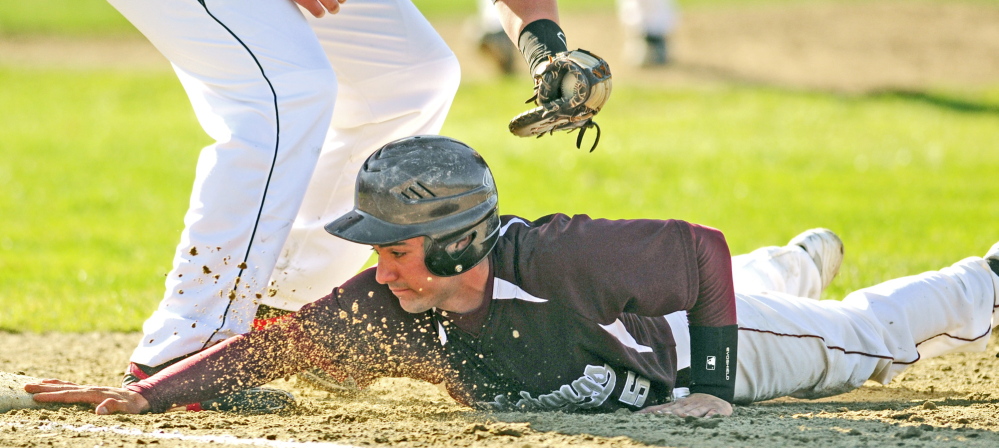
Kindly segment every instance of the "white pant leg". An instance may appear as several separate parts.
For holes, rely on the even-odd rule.
[[[819,300],[822,290],[821,275],[817,267],[805,250],[798,246],[773,246],[758,249],[750,253],[733,257],[733,276],[735,291],[745,293],[754,293],[766,291],[779,292],[799,297],[806,297]]]
[[[940,270],[894,280],[854,292],[841,302],[807,300],[779,293],[737,294],[739,333],[739,355],[735,402],[743,403],[790,395],[802,398],[815,398],[843,393],[860,386],[869,379],[886,383],[915,361],[951,352],[983,350],[993,327],[999,279],[981,258],[971,257]]]
[[[460,73],[457,59],[443,40],[409,0],[358,0],[344,4],[340,13],[320,19],[308,19],[338,75],[339,90],[330,130],[304,202],[271,279],[277,295],[264,297],[263,303],[279,308],[294,310],[325,295],[358,272],[371,253],[370,247],[348,242],[330,235],[322,228],[325,224],[352,209],[356,176],[364,160],[373,152],[390,141],[417,134],[438,134],[459,85]]]
[[[760,248],[748,254],[739,255],[732,257],[734,288],[737,293],[759,293],[764,291],[779,292],[795,296],[808,297],[818,300],[821,293],[821,284],[820,273],[814,262],[800,246],[777,246]],[[686,311],[678,311],[666,316],[676,342],[678,361],[678,369],[689,367],[690,361],[690,338]]]
[[[630,34],[641,36],[648,35],[670,35],[676,27],[679,17],[678,12],[673,0],[617,0],[618,18],[625,30]]]
[[[173,63],[203,127],[216,142],[201,151],[189,208],[162,303],[143,326],[145,334],[131,360],[150,366],[195,351],[214,341],[247,331],[255,309],[256,294],[263,293],[281,248],[295,218],[327,132],[336,95],[336,78],[311,28],[291,1],[246,2],[231,0],[163,0],[155,2],[140,0],[109,0]]]

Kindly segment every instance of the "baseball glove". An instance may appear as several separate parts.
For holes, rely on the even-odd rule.
[[[600,129],[593,120],[593,116],[599,112],[608,99],[611,92],[611,75],[608,63],[598,56],[579,48],[573,51],[561,52],[550,58],[548,65],[535,78],[535,95],[526,102],[533,102],[538,106],[517,116],[510,121],[509,128],[513,134],[523,137],[551,134],[555,131],[573,131],[580,128],[576,144],[577,148],[581,147],[582,139],[586,129],[593,127],[597,130],[596,138],[590,150],[592,152],[599,141]]]

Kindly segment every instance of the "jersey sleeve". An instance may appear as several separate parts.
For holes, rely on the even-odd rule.
[[[327,296],[304,307],[298,312],[266,328],[229,339],[167,368],[152,377],[127,387],[145,397],[154,412],[162,412],[174,406],[190,404],[258,385],[314,367],[323,368],[341,381],[352,376],[361,387],[380,377],[408,377],[439,383],[447,380],[449,371],[440,350],[429,313],[411,314],[404,311],[387,288],[374,282],[373,270],[359,275]]]
[[[288,319],[264,329],[230,338],[177,363],[140,382],[125,387],[142,395],[149,403],[151,412],[163,412],[172,407],[199,402],[222,395],[264,384],[278,378],[296,373],[308,367],[310,358],[321,357],[322,353],[314,349],[320,348],[309,343],[292,320]]]
[[[691,382],[690,389],[692,393],[707,393],[721,398],[729,402],[733,402],[736,376],[738,331],[734,287],[730,250],[721,231],[708,227],[691,224],[691,233],[694,244],[698,274],[698,297],[693,307],[688,311],[691,351]]]

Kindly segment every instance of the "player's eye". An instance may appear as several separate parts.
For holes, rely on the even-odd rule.
[[[385,256],[389,256],[392,258],[400,258],[409,253],[408,251],[402,250],[396,250],[377,246],[373,246],[372,249],[379,257]]]

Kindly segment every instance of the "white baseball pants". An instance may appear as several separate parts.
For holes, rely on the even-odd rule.
[[[819,271],[805,251],[796,246],[762,248],[749,254],[733,257],[739,332],[735,402],[742,404],[785,396],[816,398],[848,392],[871,380],[886,384],[916,361],[955,352],[984,350],[997,320],[994,313],[999,302],[999,279],[981,257],[969,257],[943,269],[889,281],[851,293],[843,301],[817,300],[821,290]],[[676,337],[683,367],[689,365],[689,338],[683,317],[673,314],[668,317]]]
[[[214,142],[201,151],[190,203],[162,302],[143,327],[144,337],[130,360],[151,366],[202,349],[214,342],[249,331],[258,303],[294,310],[322,296],[356,273],[371,254],[366,246],[352,244],[326,234],[321,226],[352,208],[355,176],[364,158],[385,143],[409,135],[438,133],[459,84],[459,69],[453,53],[409,0],[353,0],[342,6],[341,13],[314,20],[305,16],[291,0],[238,1],[234,0],[109,0],[172,64],[189,97],[197,117]]]
[[[679,13],[673,0],[618,0],[616,4],[618,12],[618,19],[627,33],[638,36],[651,35],[670,35],[675,29],[679,20]]]

